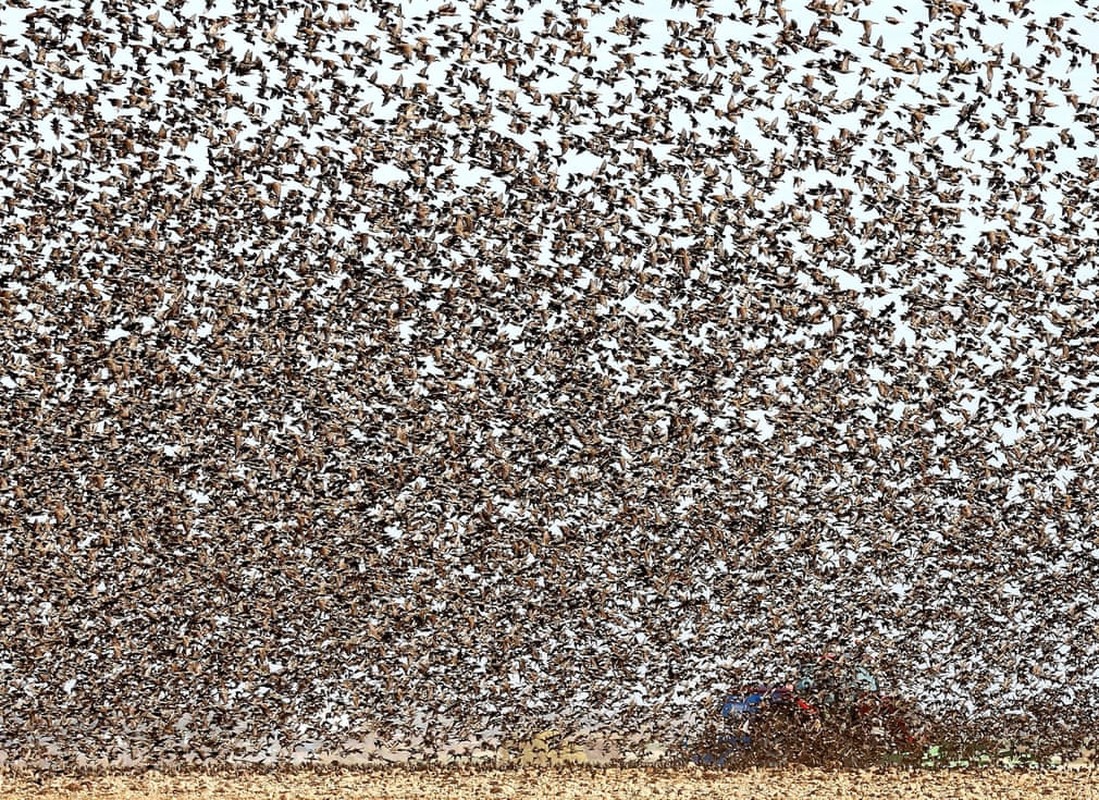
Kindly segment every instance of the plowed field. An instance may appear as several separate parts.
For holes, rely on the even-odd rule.
[[[487,798],[550,798],[557,800],[576,798],[749,798],[782,800],[804,798],[947,798],[965,800],[972,798],[1071,798],[1075,800],[1099,800],[1099,771],[1008,771],[993,769],[965,771],[906,771],[898,770],[834,772],[806,769],[709,772],[697,768],[663,769],[641,767],[605,768],[585,766],[474,770],[468,769],[410,770],[395,768],[361,771],[276,773],[246,776],[144,774],[106,777],[0,777],[0,799],[111,798],[119,800],[189,800],[193,798],[223,798],[229,800],[353,798],[357,800],[398,800],[424,798],[483,800]]]

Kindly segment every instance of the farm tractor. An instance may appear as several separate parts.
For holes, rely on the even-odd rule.
[[[710,719],[700,737],[682,742],[686,757],[694,763],[705,766],[722,766],[736,764],[797,763],[817,764],[838,763],[854,765],[917,751],[921,743],[907,705],[895,696],[882,693],[876,678],[863,666],[849,663],[829,654],[814,662],[801,666],[793,682],[746,685],[724,697],[718,714]]]

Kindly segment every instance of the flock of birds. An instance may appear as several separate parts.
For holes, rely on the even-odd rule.
[[[1011,735],[1074,736],[1099,709],[1099,544],[1096,521],[1099,307],[1096,297],[1099,18],[1085,3],[930,0],[910,5],[850,0],[458,2],[10,2],[0,15],[0,671],[0,760],[67,764],[279,754],[373,735],[414,755],[536,729],[677,732],[730,684],[785,675],[805,655],[835,649],[871,665],[886,686],[940,717]]]

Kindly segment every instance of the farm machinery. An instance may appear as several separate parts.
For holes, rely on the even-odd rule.
[[[802,665],[791,682],[746,685],[724,696],[719,712],[708,719],[701,735],[683,742],[685,754],[693,762],[707,767],[739,763],[832,763],[857,764],[891,755],[915,751],[921,743],[909,706],[896,696],[883,693],[876,678],[863,665],[851,664],[829,654],[814,662]]]

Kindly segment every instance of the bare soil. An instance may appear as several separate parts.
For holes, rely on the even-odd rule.
[[[78,777],[22,775],[0,776],[0,799],[111,798],[115,800],[190,800],[194,798],[223,798],[229,800],[353,798],[357,800],[399,800],[421,798],[484,800],[494,798],[552,798],[558,800],[577,798],[755,798],[759,800],[811,798],[949,798],[956,800],[987,798],[1029,800],[1036,797],[1099,800],[1099,771],[1011,771],[996,769],[953,771],[912,771],[897,769],[852,771],[828,771],[808,768],[708,771],[700,768],[600,767],[586,766],[410,769],[395,767],[368,770],[308,771],[228,775],[204,774],[169,775],[156,772],[128,775]]]

